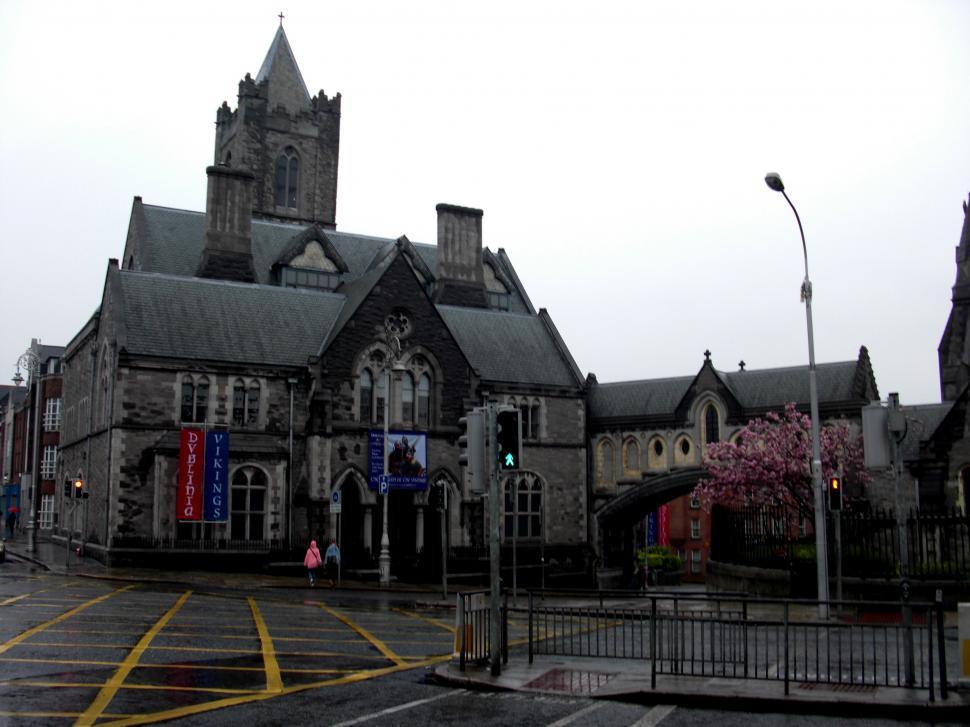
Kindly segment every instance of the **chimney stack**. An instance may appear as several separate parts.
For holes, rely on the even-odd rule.
[[[223,165],[207,167],[208,182],[205,227],[205,247],[197,274],[201,277],[224,279],[245,282],[256,282],[252,256],[251,227],[254,175],[247,171]]]
[[[441,203],[437,205],[437,277],[434,299],[436,303],[469,307],[487,307],[484,281],[482,247],[482,210]]]

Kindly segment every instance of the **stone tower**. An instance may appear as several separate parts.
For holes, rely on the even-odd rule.
[[[957,270],[956,281],[952,288],[952,307],[938,350],[942,401],[951,401],[957,398],[970,381],[970,324],[970,213],[967,202],[963,202],[963,207],[965,218],[959,245],[956,249],[956,262]]]
[[[281,24],[255,80],[248,73],[239,84],[237,110],[232,110],[225,101],[217,111],[214,163],[250,172],[253,176],[252,207],[254,216],[315,223],[334,229],[335,222],[341,98],[339,93],[329,99],[322,90],[311,99]]]

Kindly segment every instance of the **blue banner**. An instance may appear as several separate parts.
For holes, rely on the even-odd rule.
[[[658,520],[656,511],[653,511],[648,514],[647,523],[647,546],[653,546],[658,544],[657,530]]]
[[[229,455],[229,432],[224,430],[208,431],[205,438],[204,490],[203,498],[204,522],[228,522],[229,514],[228,459]]]
[[[408,490],[426,490],[428,485],[427,462],[427,432],[401,431],[388,431],[389,448],[388,459],[389,489]],[[368,460],[369,464],[369,489],[378,491],[380,475],[383,473],[384,463],[383,442],[384,438],[383,430],[371,429],[369,433]]]

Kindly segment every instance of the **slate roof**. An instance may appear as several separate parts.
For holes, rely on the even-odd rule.
[[[945,403],[908,406],[899,407],[907,421],[907,430],[901,445],[903,460],[913,460],[919,458],[920,443],[930,440],[954,405],[953,400]]]
[[[673,378],[595,384],[589,388],[589,399],[590,417],[597,418],[651,416],[673,414],[676,407],[688,390],[695,377],[686,376]]]
[[[608,418],[672,416],[693,382],[696,376],[596,384],[590,387],[590,417],[595,418]],[[743,408],[751,410],[764,410],[781,407],[788,402],[807,404],[809,400],[808,365],[791,367],[716,373]],[[854,388],[859,364],[858,360],[818,364],[816,368],[819,402],[837,402],[850,401],[859,397]]]
[[[153,356],[267,365],[300,366],[317,353],[319,345],[333,325],[344,302],[343,296],[315,291],[119,270],[126,338],[125,347],[129,353]]]
[[[191,277],[195,275],[204,249],[204,213],[145,204],[140,204],[137,228],[141,238],[139,246],[143,271]],[[305,223],[290,223],[253,218],[252,223],[252,242],[253,262],[257,283],[267,285],[273,282],[271,275],[272,266],[286,253],[296,238],[302,235],[312,226]],[[325,229],[324,233],[349,269],[341,279],[348,282],[361,277],[374,265],[380,254],[396,241],[391,239]],[[437,268],[437,245],[423,243],[412,243],[416,251],[433,274]],[[516,292],[512,291],[510,312],[528,312],[527,305]],[[496,263],[505,264],[501,256],[496,256]],[[512,279],[515,271],[506,271]]]
[[[564,360],[543,321],[537,316],[451,306],[439,305],[438,310],[446,324],[472,365],[484,379],[500,382],[515,382],[574,387],[580,384]]]

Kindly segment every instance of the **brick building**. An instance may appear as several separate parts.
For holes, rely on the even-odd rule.
[[[62,391],[62,365],[63,347],[44,345],[34,338],[30,346],[20,359],[15,377],[16,387],[4,386],[0,392],[0,409],[2,416],[0,423],[2,490],[3,513],[8,513],[10,506],[20,510],[19,525],[25,527],[33,506],[36,524],[42,529],[49,530],[54,526],[57,511],[56,482],[58,476]]]

